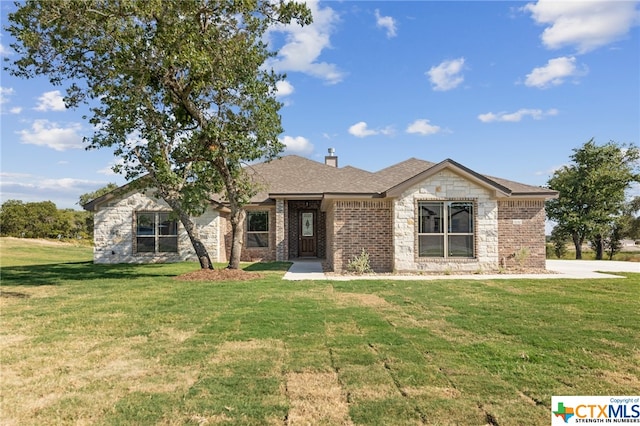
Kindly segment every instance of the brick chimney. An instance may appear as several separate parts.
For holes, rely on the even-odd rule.
[[[334,148],[330,148],[329,147],[328,152],[329,155],[325,156],[325,164],[329,166],[336,167],[337,169],[338,165],[338,158],[335,154],[335,150]]]

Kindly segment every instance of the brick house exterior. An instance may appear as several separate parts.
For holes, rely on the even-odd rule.
[[[498,234],[504,236],[499,247],[499,257],[502,263],[501,268],[510,269],[518,267],[518,255],[521,250],[527,264],[536,265],[544,265],[546,254],[545,246],[538,244],[540,233],[544,234],[545,226],[544,200],[505,200],[498,203]]]
[[[323,259],[326,270],[344,272],[350,260],[365,250],[369,253],[372,269],[376,271],[474,272],[516,268],[545,269],[544,200],[558,196],[555,191],[483,175],[449,159],[436,164],[413,158],[374,173],[351,167],[338,167],[337,156],[327,156],[324,164],[296,156],[291,156],[250,166],[246,170],[262,190],[247,204],[242,261],[284,261],[304,257]],[[94,259],[96,263],[174,262],[195,259],[195,254],[181,224],[172,219],[167,204],[155,197],[152,189],[142,192],[125,187],[92,201],[83,207],[95,212]],[[224,203],[213,201],[204,214],[194,220],[213,261],[224,262],[228,259],[231,243],[231,229]]]
[[[351,200],[340,200],[330,204],[328,215],[328,254],[325,268],[337,271],[345,270],[350,260],[361,254],[363,248],[369,255],[371,268],[375,271],[393,271],[393,233],[392,220],[393,210],[391,201]]]

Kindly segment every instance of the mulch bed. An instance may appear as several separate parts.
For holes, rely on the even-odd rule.
[[[256,279],[264,277],[262,274],[240,270],[230,269],[217,269],[213,270],[207,269],[202,269],[184,274],[174,277],[175,280],[184,281],[243,281]]]

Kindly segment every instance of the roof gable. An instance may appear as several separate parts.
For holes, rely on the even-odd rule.
[[[107,193],[88,202],[81,207],[88,211],[97,211],[100,206],[105,203],[123,198],[123,196],[131,192],[143,190],[146,188],[144,183],[148,177],[146,175],[129,182]]]
[[[389,197],[398,197],[407,189],[425,180],[443,170],[449,170],[472,182],[484,188],[494,192],[495,196],[508,196],[512,194],[510,189],[450,159],[447,159],[425,170],[390,188],[386,191],[385,195]]]

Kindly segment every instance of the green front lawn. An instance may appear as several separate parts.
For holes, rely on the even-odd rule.
[[[239,282],[175,281],[174,276],[197,269],[194,263],[167,265],[92,265],[90,248],[81,253],[58,246],[16,249],[3,240],[0,309],[0,424],[315,424],[362,424],[371,425],[450,424],[549,425],[552,395],[640,395],[640,274],[628,274],[626,279],[578,280],[489,280],[306,282],[281,281],[286,264],[248,264],[245,268],[262,273],[263,278]],[[30,265],[22,254],[36,253]]]

